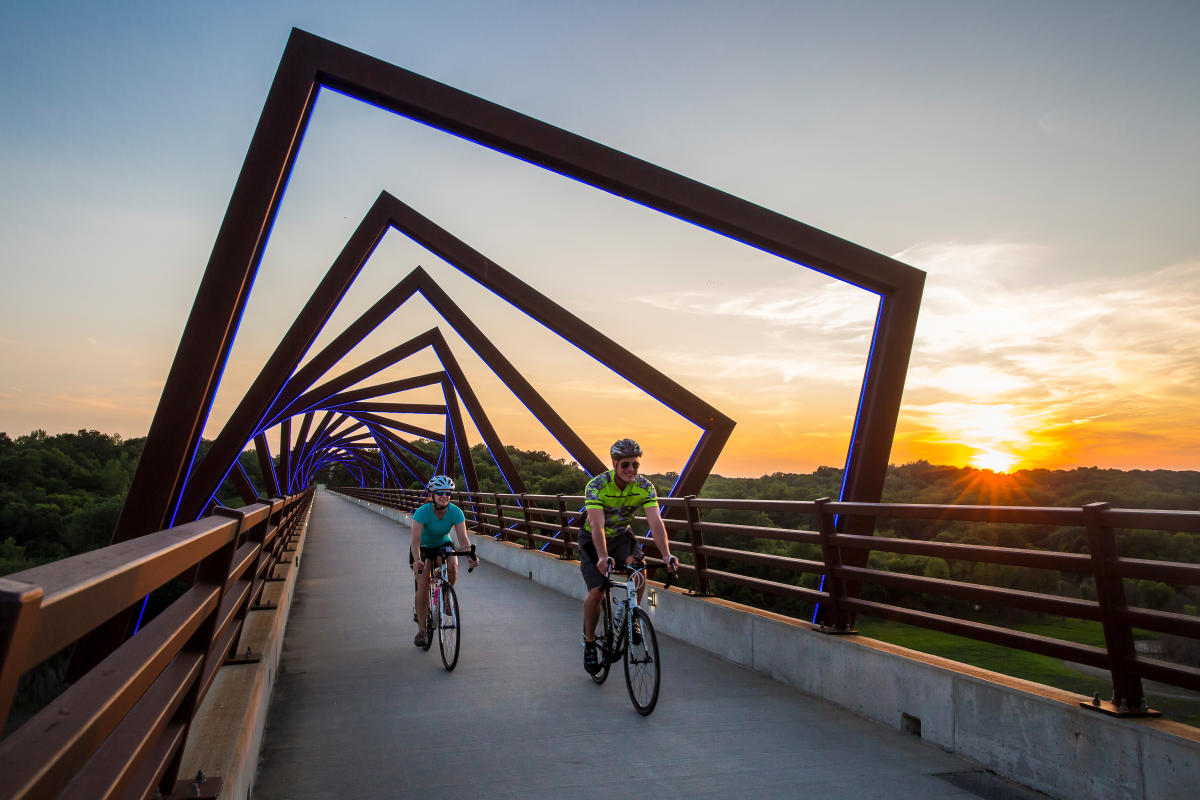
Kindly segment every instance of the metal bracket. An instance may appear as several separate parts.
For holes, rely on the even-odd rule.
[[[853,635],[859,635],[859,633],[856,629],[850,628],[839,628],[823,625],[818,625],[814,627],[818,632],[830,635],[844,635],[848,636]]]
[[[164,800],[218,800],[223,784],[223,777],[204,778],[201,772],[196,779],[178,780],[169,795],[165,796]]]
[[[1161,712],[1149,708],[1137,709],[1131,709],[1123,703],[1118,706],[1110,701],[1101,701],[1097,692],[1091,701],[1081,701],[1079,705],[1083,708],[1112,716],[1129,718],[1144,717],[1161,717]]]

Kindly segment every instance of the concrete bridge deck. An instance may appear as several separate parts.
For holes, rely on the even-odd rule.
[[[632,709],[619,668],[598,688],[582,670],[579,602],[488,563],[457,582],[464,618],[461,660],[452,674],[442,668],[436,645],[427,653],[412,646],[411,581],[406,554],[408,529],[337,496],[321,492],[312,514],[253,794],[258,799],[436,797],[440,798],[593,798],[631,791],[653,798],[800,797],[976,800],[980,797],[1027,798],[1044,796],[999,780],[965,760],[660,634],[664,678],[657,710],[645,719]]]

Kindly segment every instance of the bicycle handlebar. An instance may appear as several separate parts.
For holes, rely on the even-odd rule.
[[[478,557],[476,553],[476,545],[472,544],[468,550],[439,549],[438,554],[443,557],[454,556],[465,556],[478,561]],[[424,563],[432,563],[433,559],[428,557],[421,560]],[[468,573],[473,572],[474,567],[468,567]]]
[[[673,581],[678,575],[678,559],[673,556],[670,558],[675,561],[676,569],[670,570],[667,561],[660,565],[649,565],[643,560],[627,564],[618,565],[610,555],[607,559],[609,570],[605,578],[611,581],[611,575],[615,572],[629,574],[638,569],[645,571],[651,569],[667,569],[667,577],[664,583],[664,589],[670,587]]]

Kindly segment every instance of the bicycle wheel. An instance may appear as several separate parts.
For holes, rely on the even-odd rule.
[[[602,630],[596,639],[599,663],[599,670],[590,677],[597,684],[603,684],[608,676],[610,665],[616,658],[612,656],[615,633],[613,629],[613,617],[608,595],[606,591],[602,604]]]
[[[440,651],[443,663],[447,671],[452,671],[455,667],[458,659],[461,633],[461,622],[456,594],[452,586],[447,583],[442,586],[442,608],[439,616],[438,634]]]
[[[642,608],[634,609],[633,616],[641,625],[641,641],[630,645],[624,654],[624,668],[627,687],[635,709],[642,715],[649,715],[654,709],[658,698],[660,679],[660,663],[656,637],[649,617]]]

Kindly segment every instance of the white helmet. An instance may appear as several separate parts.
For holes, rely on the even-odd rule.
[[[438,491],[454,491],[455,487],[455,483],[450,477],[443,475],[436,475],[429,480],[426,486],[427,490],[432,493]]]

